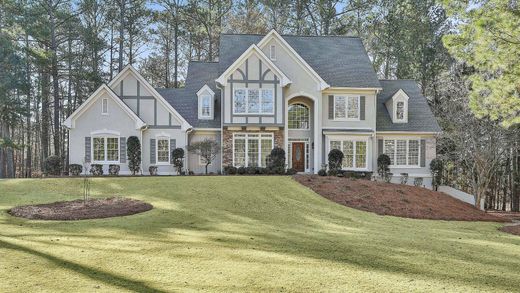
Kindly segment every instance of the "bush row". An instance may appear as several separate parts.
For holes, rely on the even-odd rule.
[[[226,166],[224,169],[224,174],[227,175],[293,175],[297,173],[295,169],[292,168],[286,169],[282,167],[243,167]]]

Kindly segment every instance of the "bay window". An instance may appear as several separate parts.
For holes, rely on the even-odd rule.
[[[266,160],[273,147],[273,134],[267,133],[241,134],[236,133],[233,136],[233,165],[237,167],[266,167]]]
[[[234,114],[274,114],[274,98],[273,89],[235,89],[233,97],[233,110]]]
[[[334,119],[339,120],[356,120],[360,119],[360,96],[334,96]]]
[[[358,140],[346,139],[344,140],[330,140],[330,150],[335,149],[341,150],[344,156],[342,164],[342,169],[354,169],[352,170],[361,169],[367,169],[367,141],[363,140]]]
[[[389,156],[391,162],[391,166],[419,166],[420,142],[416,139],[404,139],[388,140],[384,139],[384,148],[383,153]]]
[[[119,162],[119,137],[103,137],[99,136],[92,138],[92,157],[94,163],[115,163]]]

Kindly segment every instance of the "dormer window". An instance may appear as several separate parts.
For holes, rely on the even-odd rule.
[[[385,104],[392,119],[392,123],[408,123],[408,104],[409,98],[407,94],[401,89],[400,89],[390,98],[385,102]]]
[[[214,119],[214,93],[209,86],[205,85],[197,92],[198,100],[198,119]]]
[[[402,101],[398,101],[396,105],[396,120],[400,120],[400,121],[404,120],[404,102]]]
[[[276,61],[276,47],[275,45],[271,45],[270,48],[270,58],[272,61]]]

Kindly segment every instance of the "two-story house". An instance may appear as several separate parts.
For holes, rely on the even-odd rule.
[[[416,82],[409,80],[379,80],[359,38],[335,36],[281,36],[274,30],[266,35],[245,35],[223,34],[220,39],[220,53],[218,62],[189,62],[185,89],[155,89],[131,66],[126,67],[107,85],[103,85],[86,100],[63,124],[70,129],[70,163],[121,164],[121,174],[128,173],[126,158],[126,139],[132,135],[141,139],[143,159],[142,168],[145,175],[150,165],[158,166],[160,174],[175,174],[171,161],[171,150],[209,137],[221,143],[221,157],[209,167],[212,172],[219,172],[226,166],[265,166],[267,156],[274,146],[286,149],[288,167],[300,172],[315,173],[327,162],[327,155],[331,149],[340,149],[344,154],[343,169],[358,171],[376,171],[378,154],[386,153],[392,160],[391,170],[394,174],[407,173],[412,177],[430,178],[429,163],[436,156],[435,135],[441,131]],[[189,153],[186,168],[197,173],[203,173],[205,162]]]

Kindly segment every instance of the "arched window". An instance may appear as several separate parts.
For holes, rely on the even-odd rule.
[[[309,129],[310,120],[309,109],[306,105],[300,103],[296,103],[289,106],[288,113],[288,128],[291,129]]]

